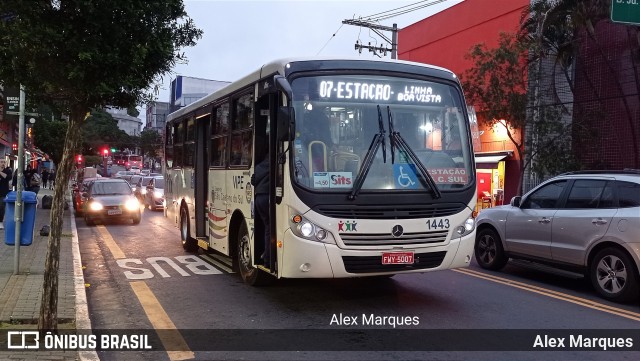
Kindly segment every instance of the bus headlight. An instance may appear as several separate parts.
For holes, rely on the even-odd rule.
[[[456,231],[459,235],[461,237],[468,235],[468,234],[472,233],[475,228],[475,219],[472,217],[468,217],[463,224],[457,227]]]
[[[322,242],[327,243],[336,243],[327,231],[321,227],[308,220],[291,208],[289,212],[290,216],[289,219],[290,227],[294,234],[298,236],[309,240]]]

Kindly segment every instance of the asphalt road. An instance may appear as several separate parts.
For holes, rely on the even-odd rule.
[[[231,273],[210,255],[185,253],[180,244],[178,231],[161,213],[145,210],[140,225],[111,224],[88,227],[77,217],[78,231],[87,287],[90,315],[94,330],[147,329],[177,329],[171,338],[183,352],[99,352],[102,360],[170,360],[194,358],[200,360],[270,360],[368,360],[407,359],[464,360],[468,359],[517,360],[557,359],[570,360],[636,360],[640,352],[610,351],[547,351],[541,346],[536,351],[518,352],[522,340],[533,345],[538,334],[543,340],[548,330],[555,330],[565,337],[595,330],[597,336],[637,336],[640,323],[640,306],[609,303],[597,297],[586,280],[565,277],[510,263],[502,272],[487,272],[473,264],[470,268],[422,274],[398,275],[390,279],[282,280],[268,287],[257,288],[245,285],[237,274]],[[470,344],[472,349],[489,351],[458,351]],[[636,349],[640,344],[640,338],[634,338]]]

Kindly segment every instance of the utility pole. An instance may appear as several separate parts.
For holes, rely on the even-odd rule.
[[[395,22],[392,27],[384,26],[372,23],[372,22],[351,19],[342,21],[343,24],[353,25],[368,28],[372,30],[386,41],[391,44],[391,48],[389,50],[385,44],[378,47],[372,46],[370,42],[369,45],[364,45],[356,41],[355,48],[361,52],[363,48],[368,50],[379,56],[381,56],[377,53],[382,53],[385,57],[388,50],[391,52],[391,59],[397,59],[397,25]],[[380,31],[391,31],[392,35],[391,40]]]
[[[23,219],[24,206],[22,200],[23,185],[22,183],[24,168],[24,131],[25,123],[24,119],[25,113],[25,92],[24,87],[21,83],[19,94],[19,129],[18,152],[18,159],[16,193],[16,198],[14,211],[15,229],[14,240],[15,244],[14,255],[14,275],[19,275],[21,230],[21,226]]]

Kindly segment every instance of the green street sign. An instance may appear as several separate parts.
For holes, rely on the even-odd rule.
[[[612,22],[623,23],[627,24],[640,25],[640,0],[612,0],[611,13],[611,18]]]

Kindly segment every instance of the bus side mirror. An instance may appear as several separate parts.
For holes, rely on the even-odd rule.
[[[277,141],[286,141],[290,140],[291,130],[293,126],[294,110],[289,106],[281,106],[278,108],[277,119]],[[287,104],[291,104],[292,96],[292,90],[291,86],[285,77],[281,75],[274,75],[274,83],[277,90],[285,94],[288,100]]]
[[[278,110],[277,119],[277,141],[289,141],[291,132],[290,130],[292,125],[292,116],[294,112],[293,108],[286,106],[280,106]]]

